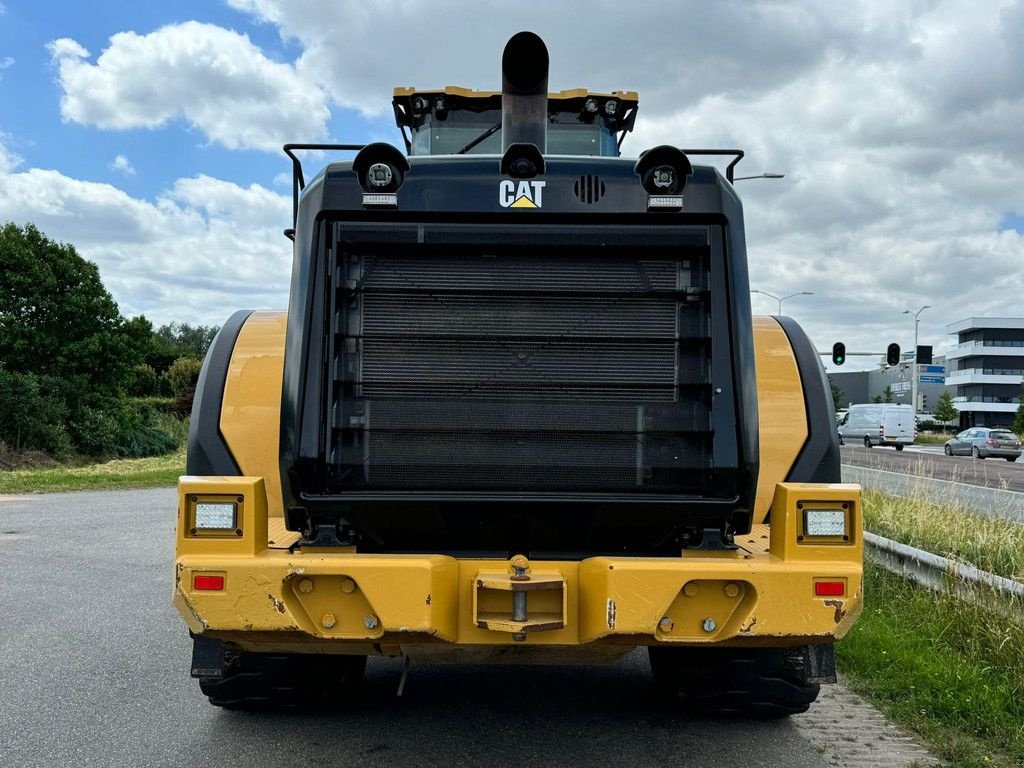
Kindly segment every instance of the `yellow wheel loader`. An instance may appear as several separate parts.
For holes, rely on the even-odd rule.
[[[830,389],[816,350],[790,319],[751,317],[742,207],[731,180],[742,151],[657,146],[630,160],[618,154],[638,110],[635,92],[548,91],[548,53],[540,37],[520,32],[504,48],[501,92],[397,89],[392,103],[405,146],[286,145],[293,167],[293,267],[288,311],[239,311],[224,324],[205,359],[192,414],[186,475],[180,482],[173,600],[194,639],[192,674],[214,705],[244,708],[338,703],[350,696],[370,655],[403,656],[410,662],[607,663],[646,645],[655,683],[688,712],[780,716],[805,710],[835,674],[833,643],[847,632],[863,607],[860,488],[842,484]],[[355,152],[306,181],[298,152],[309,147]],[[709,154],[731,158],[725,173],[691,161]]]

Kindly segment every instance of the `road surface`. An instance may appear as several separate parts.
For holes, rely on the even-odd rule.
[[[685,720],[653,696],[645,654],[634,653],[618,666],[602,668],[412,667],[403,699],[395,696],[401,670],[400,660],[371,660],[364,689],[350,707],[329,713],[237,714],[210,707],[189,675],[190,639],[170,603],[175,490],[158,489],[0,497],[0,608],[4,622],[0,646],[0,765],[21,768],[40,766],[245,766],[253,768],[319,765],[369,766],[588,765],[786,766],[792,768],[929,764],[929,756],[841,686],[832,686],[809,714],[781,722]]]

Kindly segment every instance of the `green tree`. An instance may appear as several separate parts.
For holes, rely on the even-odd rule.
[[[1015,433],[1019,435],[1024,435],[1024,382],[1022,382],[1020,395],[1019,399],[1020,403],[1018,407],[1012,427]]]
[[[892,403],[892,393],[891,386],[886,386],[881,395],[876,395],[871,397],[870,400],[873,403]]]
[[[174,322],[161,326],[154,331],[150,348],[147,352],[146,362],[159,373],[163,373],[178,359],[183,357],[203,359],[219,328],[215,326],[190,325],[186,323]]]
[[[837,384],[829,376],[829,382],[831,390],[831,394],[833,401],[835,410],[841,410],[843,407],[843,402],[845,398],[845,394]]]
[[[959,413],[953,403],[952,397],[948,391],[944,391],[937,400],[934,412],[934,418],[938,421],[944,423],[952,422],[958,419]]]
[[[122,453],[144,421],[141,414],[132,414],[125,397],[152,337],[152,325],[143,317],[125,319],[101,281],[96,265],[82,258],[71,245],[54,242],[31,224],[21,227],[9,222],[0,231],[0,363],[6,373],[0,418],[0,440],[25,447],[58,450],[64,432],[75,448],[91,454]],[[36,426],[26,430],[26,413]]]

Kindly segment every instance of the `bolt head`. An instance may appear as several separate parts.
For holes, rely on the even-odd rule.
[[[302,579],[299,583],[299,589],[301,593],[307,594],[311,592],[314,587],[313,582],[309,579]]]
[[[352,593],[355,589],[356,586],[354,581],[351,579],[344,579],[341,584],[341,588],[344,593]]]
[[[727,597],[733,598],[737,597],[740,591],[738,585],[730,583],[726,584],[724,590]]]
[[[702,627],[704,631],[710,633],[715,631],[717,627],[716,623],[713,618],[707,617],[702,621]]]
[[[663,632],[670,632],[674,627],[674,623],[670,617],[666,616],[660,620],[659,625],[659,629]]]
[[[337,617],[333,614],[329,613],[322,616],[322,624],[325,628],[329,629],[334,627],[337,622]]]
[[[371,614],[365,617],[364,622],[364,626],[369,630],[374,630],[379,626],[379,621],[376,616]]]
[[[683,591],[686,596],[691,597],[695,597],[698,592],[698,585],[694,582],[688,582],[684,587]]]

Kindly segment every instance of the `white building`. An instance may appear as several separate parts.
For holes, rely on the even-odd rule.
[[[994,318],[972,317],[946,325],[947,332],[958,336],[958,345],[946,352],[946,386],[955,387],[954,403],[960,414],[960,428],[976,426],[1001,426],[1011,424],[1020,402],[1021,384],[1024,379],[1024,318]]]

